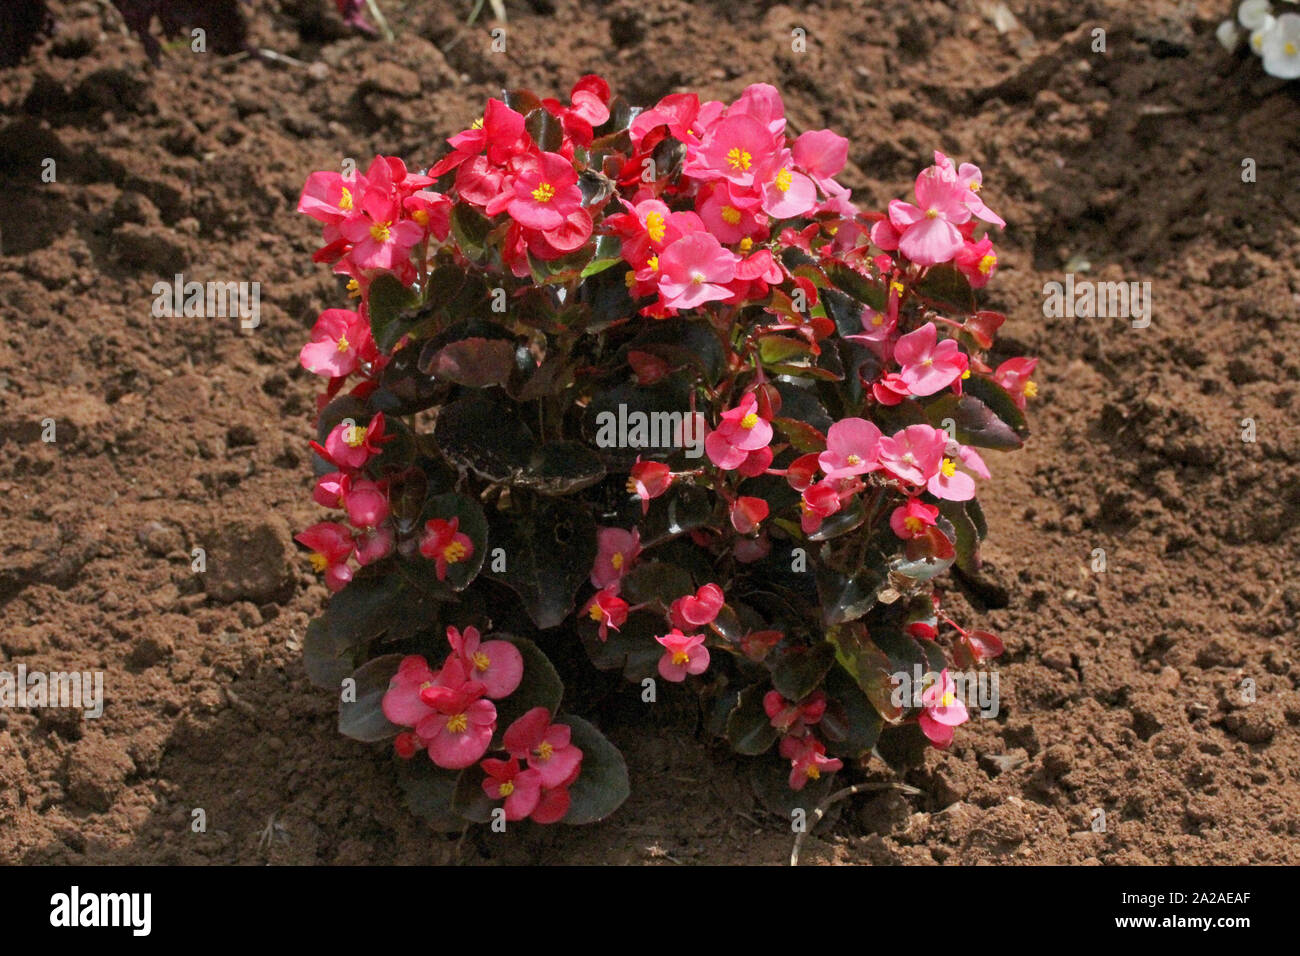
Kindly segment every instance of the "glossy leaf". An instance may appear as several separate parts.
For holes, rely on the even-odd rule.
[[[403,658],[402,654],[389,654],[372,659],[353,672],[351,678],[355,683],[355,700],[346,699],[351,688],[344,689],[340,695],[338,729],[344,735],[363,742],[375,742],[391,738],[400,730],[385,717],[382,710],[382,699]]]

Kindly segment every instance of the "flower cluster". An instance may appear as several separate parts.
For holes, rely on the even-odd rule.
[[[298,535],[336,597],[307,639],[308,670],[326,681],[351,664],[382,713],[342,711],[340,727],[363,740],[393,735],[412,775],[409,797],[428,818],[484,819],[490,803],[511,820],[586,822],[610,813],[626,795],[626,770],[614,746],[577,715],[555,719],[563,693],[555,635],[577,636],[596,667],[697,690],[715,731],[740,752],[779,763],[795,791],[868,759],[882,733],[907,732],[945,748],[970,715],[951,669],[984,666],[1003,649],[996,635],[963,627],[943,610],[942,574],[957,588],[980,578],[979,545],[987,530],[977,493],[993,476],[985,455],[1022,446],[1038,360],[998,351],[1003,315],[977,307],[976,295],[998,272],[993,232],[1006,224],[988,204],[981,169],[938,153],[915,180],[913,198],[864,212],[842,184],[852,144],[829,129],[789,133],[779,92],[756,83],[729,104],[677,93],[640,112],[588,75],[562,101],[515,89],[488,101],[480,119],[448,140],[447,154],[422,172],[383,155],[362,171],[312,173],[298,207],[323,229],[316,258],[341,276],[354,305],[322,312],[300,357],[303,368],[321,377],[314,500],[342,514]],[[928,674],[922,696],[899,708],[889,697],[894,674]],[[611,445],[601,421],[641,421]],[[453,650],[439,670],[430,667],[445,632]]]
[[[1221,22],[1216,33],[1221,44],[1228,50],[1236,49],[1241,40],[1243,30],[1246,35],[1249,49],[1261,58],[1264,70],[1270,75],[1282,79],[1300,79],[1300,12],[1275,5],[1269,0],[1242,0],[1237,10],[1236,20],[1228,19]],[[1296,0],[1278,0],[1288,6],[1296,6]]]

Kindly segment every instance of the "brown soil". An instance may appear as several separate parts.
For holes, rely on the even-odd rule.
[[[1044,357],[1028,448],[996,459],[989,495],[988,608],[961,609],[1006,637],[1000,716],[963,727],[950,753],[932,753],[908,778],[922,796],[862,796],[805,847],[805,859],[849,863],[1300,863],[1299,586],[1285,571],[1300,555],[1300,232],[1291,207],[1300,173],[1300,87],[1267,79],[1254,58],[1226,56],[1212,36],[1228,0],[1006,0],[1019,23],[999,35],[989,0],[823,3],[509,2],[508,53],[488,54],[488,23],[463,27],[471,3],[383,2],[400,40],[391,46],[336,31],[313,0],[255,3],[254,42],[314,65],[309,69],[171,48],[155,70],[105,3],[54,2],[60,30],[0,80],[0,413],[0,662],[5,670],[105,670],[106,714],[86,722],[59,711],[0,711],[0,862],[412,863],[453,859],[456,841],[428,832],[404,808],[388,752],[339,737],[331,697],[308,684],[299,657],[305,626],[327,595],[295,554],[289,532],[315,520],[306,450],[315,384],[295,359],[316,312],[340,301],[335,281],[310,261],[315,226],[292,211],[305,174],[382,151],[425,160],[503,84],[563,93],[579,74],[597,70],[641,103],[684,86],[727,99],[755,80],[780,85],[796,129],[832,126],[854,141],[847,182],[876,205],[905,192],[934,147],[983,165],[989,198],[1010,223],[988,305],[1008,312],[1010,345]],[[665,707],[650,724],[630,716],[604,723],[629,760],[634,796],[604,825],[464,841],[467,861],[782,863],[790,852],[789,824],[760,810],[734,764],[696,735],[693,714]],[[1152,282],[1153,323],[1043,318],[1042,285],[1085,267],[1095,279]],[[244,334],[234,321],[152,317],[153,284],[178,272],[190,278],[262,282],[262,326]],[[208,573],[190,572],[194,546],[208,549]],[[43,158],[57,160],[57,183],[39,181]],[[792,28],[807,31],[807,53],[791,53]],[[1242,159],[1255,160],[1259,181],[1242,183]],[[206,811],[207,833],[191,832],[192,809]],[[1106,29],[1106,53],[1092,52],[1093,27]],[[44,418],[56,420],[56,443],[40,441]],[[1254,419],[1258,441],[1242,442],[1242,419]],[[1090,569],[1099,547],[1109,568]]]

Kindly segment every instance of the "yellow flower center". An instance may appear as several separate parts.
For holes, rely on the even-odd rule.
[[[925,214],[927,219],[932,219],[937,218],[939,214],[937,210],[932,208],[927,210]]]
[[[412,219],[422,227],[427,228],[429,221],[429,215],[427,211],[420,209],[412,213]]]
[[[545,761],[551,759],[554,753],[554,746],[549,742],[543,741],[536,750],[537,755],[540,760]]]
[[[997,263],[997,255],[990,253],[982,257],[978,265],[978,268],[981,274],[988,275]]]
[[[972,182],[968,185],[971,191],[977,193],[982,189],[981,184],[977,182]]]
[[[484,119],[481,117],[475,119],[472,124],[471,128],[476,129],[482,129],[484,126]]]
[[[1284,51],[1287,56],[1295,56],[1297,52],[1297,48],[1293,42],[1287,42],[1284,46]]]
[[[792,176],[789,169],[784,168],[777,173],[775,180],[775,185],[778,190],[782,192],[788,191],[792,182]]]
[[[647,266],[653,271],[659,271],[659,261],[657,256],[651,256],[647,261]]]
[[[743,170],[747,171],[751,165],[752,157],[750,153],[737,147],[733,147],[727,154],[727,161],[733,170]]]
[[[461,542],[453,541],[444,548],[443,555],[445,561],[449,564],[455,564],[465,559],[467,552],[465,545]]]
[[[628,270],[625,274],[624,280],[625,282],[625,286],[630,289],[636,282],[636,275],[634,271]]]
[[[741,214],[740,210],[730,205],[725,205],[721,211],[721,216],[724,221],[730,225],[735,226],[741,221]]]
[[[1038,390],[1037,383],[1031,380],[1027,380],[1024,385],[1023,390],[1023,394],[1028,398],[1032,398],[1036,397]]]
[[[820,778],[820,771],[815,763],[810,763],[805,769],[805,775],[812,780],[816,780]]]
[[[759,417],[756,413],[750,412],[742,418],[740,423],[741,427],[747,430],[753,429],[756,425],[758,423]]]
[[[900,295],[905,291],[903,286],[901,282],[895,281],[890,284],[890,289]]]
[[[921,519],[914,516],[906,516],[903,522],[907,531],[912,534],[917,534],[921,532],[924,526],[924,522]]]
[[[871,322],[874,327],[879,327],[883,325],[884,319],[882,313],[876,313],[872,318]]]
[[[602,621],[605,615],[603,610],[598,604],[593,602],[590,607],[588,612],[590,619],[596,622]]]
[[[360,297],[361,294],[359,282],[354,278],[349,280],[346,286],[347,291],[350,298],[355,298]]]
[[[542,182],[532,193],[534,200],[540,203],[547,203],[555,196],[555,188],[550,183]]]
[[[391,223],[374,223],[370,229],[370,234],[374,240],[381,243],[389,241],[390,237],[390,228]]]
[[[855,466],[861,462],[861,457],[855,454],[851,454],[846,457],[846,463],[852,466]]]
[[[753,248],[753,239],[747,236],[742,238],[739,244],[740,251],[743,253],[747,253]]]
[[[325,571],[328,566],[328,560],[325,555],[318,552],[314,552],[309,555],[310,563],[314,571],[318,573]]]
[[[664,217],[660,214],[656,212],[649,212],[646,217],[646,229],[650,239],[655,242],[661,242],[665,235],[666,227]]]
[[[468,726],[467,716],[463,713],[451,716],[447,721],[446,728],[450,733],[462,733],[466,731]]]
[[[510,781],[501,782],[499,789],[499,793],[501,797],[508,797],[515,791],[515,785]]]
[[[611,558],[611,565],[616,570],[621,570],[624,564],[624,555],[620,552],[615,552]]]
[[[342,186],[340,198],[338,204],[338,208],[344,211],[349,211],[353,209],[353,200],[351,192],[348,188]]]
[[[337,344],[337,351],[341,353],[349,351],[350,344],[345,334],[339,337]]]
[[[944,477],[953,477],[956,472],[956,467],[954,462],[950,459],[944,458],[940,469],[941,473]]]
[[[365,443],[367,434],[367,430],[357,425],[352,425],[346,429],[343,436],[346,444],[354,448],[359,447]]]
[[[688,653],[682,650],[680,650],[673,653],[672,660],[673,664],[680,666],[683,666],[689,663],[690,659]]]
[[[474,654],[472,659],[475,669],[480,672],[486,671],[489,667],[491,662],[487,654],[482,651],[479,651]]]
[[[970,378],[971,374],[970,369],[968,368],[962,372],[960,377],[962,380],[966,380]]]

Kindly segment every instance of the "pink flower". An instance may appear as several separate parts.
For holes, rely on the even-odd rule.
[[[1031,378],[1038,363],[1038,358],[1019,357],[1006,360],[998,366],[993,375],[994,381],[1009,393],[1021,411],[1026,407],[1026,400],[1037,396],[1037,385]]]
[[[933,322],[928,322],[919,328],[899,338],[895,345],[893,355],[895,360],[901,367],[899,375],[914,396],[926,396],[934,394],[958,379],[968,366],[968,360],[954,339],[937,342],[937,328]]]
[[[556,230],[582,205],[582,196],[577,174],[571,161],[559,154],[543,152],[535,161],[529,162],[515,179],[512,197],[504,209],[521,226],[542,231]]]
[[[348,520],[353,526],[361,528],[373,528],[383,523],[389,515],[388,496],[382,487],[376,482],[366,479],[347,480],[342,492],[342,501],[348,515]]]
[[[398,756],[405,760],[411,759],[420,749],[419,737],[411,731],[404,731],[397,734],[394,740],[394,749]]]
[[[881,464],[890,474],[901,480],[917,486],[925,485],[929,478],[939,471],[947,442],[947,433],[924,424],[909,426],[891,437],[881,437],[878,456]]]
[[[380,411],[365,427],[345,420],[334,427],[328,435],[323,448],[315,442],[311,443],[313,447],[332,463],[341,468],[356,470],[364,466],[369,459],[380,451],[380,445],[386,440],[384,415]]]
[[[775,141],[771,132],[759,121],[743,113],[736,113],[725,118],[712,129],[687,163],[685,169],[688,174],[703,179],[724,178],[738,186],[747,187],[753,184],[756,172],[774,151]]]
[[[825,713],[828,702],[824,691],[817,690],[799,702],[788,701],[780,692],[773,690],[766,693],[763,700],[764,709],[769,718],[771,725],[783,733],[796,737],[804,735],[809,727],[818,723]]]
[[[765,447],[750,452],[736,469],[737,473],[745,477],[756,477],[766,472],[774,457],[774,453],[770,447]]]
[[[786,219],[799,217],[811,212],[817,203],[816,187],[811,179],[793,168],[793,161],[788,150],[784,150],[761,172],[759,180],[762,184],[762,207],[764,212],[776,219]]]
[[[693,309],[706,302],[730,298],[731,292],[726,286],[735,276],[737,257],[722,246],[713,235],[707,232],[697,232],[672,243],[658,258],[658,289],[666,307],[678,309]]]
[[[415,655],[407,655],[401,662],[397,672],[390,680],[389,687],[381,702],[381,708],[388,721],[400,726],[414,727],[435,710],[421,696],[425,690],[437,684],[438,675],[429,668],[425,658]]]
[[[357,174],[347,177],[332,171],[313,172],[306,181],[296,210],[329,226],[336,226],[353,213],[367,185],[365,178]]]
[[[313,499],[316,503],[328,508],[343,508],[343,500],[350,482],[350,478],[345,472],[335,471],[324,475],[318,479],[317,483],[313,490]]]
[[[818,464],[830,480],[864,474],[878,469],[877,450],[882,435],[878,427],[862,418],[846,418],[831,425],[827,433],[827,450],[818,455]]]
[[[504,800],[505,820],[510,821],[522,820],[532,814],[540,800],[541,790],[540,776],[534,769],[521,770],[519,761],[512,756],[508,761],[490,758],[482,760],[480,765],[486,775],[481,787],[488,797],[494,800]]]
[[[400,261],[408,257],[411,249],[424,237],[424,230],[415,222],[402,218],[402,207],[398,200],[390,195],[375,189],[366,190],[357,212],[350,216],[338,227],[343,236],[355,245],[350,256],[361,269],[394,270]]]
[[[474,553],[473,541],[465,534],[459,531],[459,517],[452,517],[450,521],[437,518],[428,520],[419,545],[420,554],[435,561],[436,574],[439,581],[445,580],[449,566],[468,560]]]
[[[906,382],[896,373],[888,373],[872,385],[872,393],[876,401],[885,406],[894,406],[899,404],[911,394]]]
[[[446,769],[461,769],[478,761],[487,750],[495,729],[496,709],[493,703],[483,697],[485,688],[482,683],[466,679],[463,665],[455,658],[447,662],[440,675],[438,684],[424,688],[421,699],[433,710],[416,725],[416,733],[425,744],[434,763]]]
[[[733,527],[738,533],[746,535],[751,534],[756,531],[761,523],[769,515],[769,505],[764,499],[748,496],[739,496],[732,507],[730,514],[730,520]]]
[[[602,589],[617,585],[630,570],[640,552],[639,537],[639,530],[635,528],[630,531],[609,527],[599,528],[597,537],[598,553],[590,577],[591,584],[598,589]]]
[[[935,524],[939,515],[939,509],[935,506],[923,503],[914,498],[910,498],[905,505],[895,508],[890,517],[890,527],[898,537],[905,540],[922,536],[928,528]]]
[[[801,527],[805,534],[815,533],[826,518],[838,512],[842,505],[837,480],[826,479],[804,489],[801,498]]]
[[[826,129],[803,132],[793,144],[793,158],[797,165],[805,172],[829,195],[835,193],[833,178],[842,171],[847,161],[849,143],[848,139]]]
[[[1005,228],[1005,221],[986,206],[980,194],[982,187],[982,173],[978,166],[968,163],[963,163],[954,172],[951,160],[936,150],[935,155],[936,166],[955,178],[957,185],[967,191],[964,201],[967,207],[975,217],[1000,228]]]
[[[346,526],[332,522],[321,522],[306,529],[295,536],[295,540],[311,550],[309,557],[313,569],[318,573],[324,572],[326,585],[332,591],[339,591],[352,579],[352,572],[347,563],[354,550],[354,543],[351,532]]]
[[[663,494],[672,485],[673,477],[668,466],[662,463],[651,461],[642,462],[639,458],[632,468],[627,484],[628,493],[635,494],[641,499],[643,516],[648,512],[649,501]]]
[[[965,501],[974,497],[976,488],[974,481],[969,475],[957,470],[957,464],[960,463],[978,476],[987,480],[990,474],[981,456],[973,449],[950,440],[946,444],[945,453],[938,470],[927,480],[927,490],[936,497],[946,500],[957,501]]]
[[[357,312],[341,309],[331,309],[323,311],[313,327],[310,342],[302,347],[299,363],[309,372],[334,378],[344,377],[355,371],[360,363],[375,352],[368,324]]]
[[[393,528],[388,524],[378,527],[361,528],[354,536],[356,548],[356,555],[359,565],[365,566],[381,559],[392,553],[395,545],[395,536]]]
[[[788,782],[791,789],[799,791],[810,781],[818,780],[823,773],[834,773],[843,767],[841,759],[825,757],[825,745],[810,734],[802,737],[788,736],[782,738],[779,747],[781,756],[791,761],[791,771]]]
[[[474,627],[469,627],[462,633],[454,627],[448,626],[446,634],[455,658],[462,664],[468,679],[482,683],[485,697],[499,699],[509,696],[517,689],[523,677],[524,665],[521,653],[512,643],[502,640],[481,641],[480,632]]]
[[[987,235],[976,242],[965,241],[962,248],[954,258],[954,264],[966,278],[972,288],[979,289],[985,287],[996,271],[998,260],[991,240]]]
[[[671,682],[683,682],[688,674],[693,675],[701,674],[707,669],[710,658],[708,649],[703,646],[705,639],[703,635],[683,635],[679,629],[674,629],[667,635],[656,637],[656,641],[664,647],[665,651],[658,664],[658,671],[663,678]]]
[[[669,612],[674,627],[680,630],[705,626],[713,622],[725,602],[724,591],[716,584],[710,583],[700,587],[694,596],[688,595],[677,599],[672,603]]]
[[[452,203],[445,195],[430,191],[419,191],[404,200],[403,207],[413,221],[437,240],[442,241],[447,239],[450,233],[450,214]]]
[[[513,758],[527,761],[529,767],[538,773],[542,786],[549,788],[565,787],[577,774],[584,753],[571,743],[571,729],[567,724],[551,723],[551,714],[545,707],[538,707],[530,710],[517,719],[504,733],[503,745]]]
[[[597,591],[582,611],[599,625],[598,634],[601,641],[607,640],[609,627],[618,631],[627,620],[629,608],[627,602],[618,596],[616,586],[611,586]]]
[[[938,748],[946,748],[952,742],[955,727],[967,721],[969,717],[965,704],[955,696],[955,683],[946,668],[940,674],[937,681],[922,693],[922,712],[917,719],[925,736]]]
[[[703,192],[698,200],[698,212],[710,232],[723,243],[732,244],[740,242],[747,237],[766,235],[767,217],[759,203],[759,197],[747,195],[745,191],[722,180],[713,188]]]
[[[705,448],[709,458],[717,466],[726,470],[733,470],[746,462],[750,453],[766,447],[772,439],[773,431],[771,424],[758,413],[757,398],[753,392],[748,392],[735,408],[722,413],[719,427],[705,438]]]
[[[900,236],[897,249],[917,265],[930,266],[950,261],[962,247],[963,239],[957,227],[971,218],[971,212],[965,202],[970,191],[944,175],[940,168],[932,166],[920,173],[914,183],[918,206],[895,199],[889,203],[889,220]]]

